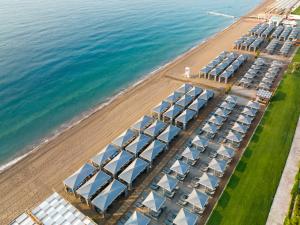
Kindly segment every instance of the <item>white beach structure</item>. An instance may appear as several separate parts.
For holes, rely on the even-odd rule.
[[[163,121],[166,122],[173,123],[173,122],[178,115],[182,112],[183,112],[184,108],[177,105],[174,105],[170,107],[163,115]]]
[[[175,91],[179,93],[185,94],[193,88],[193,85],[189,84],[190,83],[186,83],[182,85]]]
[[[212,159],[209,164],[208,167],[209,169],[213,171],[214,174],[220,177],[223,176],[224,173],[227,167],[227,161],[223,160]]]
[[[151,140],[153,140],[149,136],[144,134],[140,134],[137,138],[126,147],[125,150],[133,154],[137,157],[140,152],[144,149],[145,149],[148,144],[150,144]]]
[[[242,134],[246,134],[248,129],[248,127],[237,122],[235,122],[232,127],[231,130],[238,132]]]
[[[198,98],[206,101],[210,100],[214,95],[214,92],[211,90],[205,89],[200,95]]]
[[[181,113],[175,120],[175,124],[179,127],[180,127],[185,130],[187,127],[188,122],[192,120],[192,119],[196,117],[197,114],[196,111],[189,109],[187,109]]]
[[[90,179],[76,191],[76,194],[80,196],[81,200],[85,202],[86,204],[90,205],[90,203],[91,199],[97,195],[98,191],[112,180],[112,177],[104,172],[103,171],[99,171]]]
[[[197,86],[194,87],[185,94],[189,96],[190,96],[194,99],[196,99],[203,91],[203,89],[199,87],[195,87]]]
[[[171,106],[171,104],[169,102],[163,101],[161,102],[152,109],[152,114],[155,118],[162,119],[162,117],[163,113],[167,111]]]
[[[223,158],[225,159],[229,159],[233,158],[235,154],[235,150],[232,148],[225,145],[220,145],[218,149],[217,150],[217,154]]]
[[[126,182],[129,190],[131,190],[134,180],[143,172],[149,168],[149,163],[139,158],[137,158],[126,167],[122,173],[118,176],[119,180]]]
[[[159,180],[160,181],[156,184],[165,191],[171,193],[174,191],[179,181],[173,177],[169,175],[166,175],[166,174]]]
[[[176,173],[177,175],[184,176],[189,172],[190,166],[188,164],[181,160],[176,160],[170,168],[170,170]]]
[[[219,185],[219,181],[220,181],[218,177],[212,175],[207,173],[203,173],[203,175],[202,175],[197,183],[198,183],[202,186],[204,186],[207,190],[212,192],[216,190],[216,189]]]
[[[252,122],[252,118],[249,117],[241,114],[242,115],[239,115],[236,121],[242,124],[247,125],[249,126],[249,124],[250,126]]]
[[[257,110],[259,110],[260,106],[258,102],[253,101],[249,101],[246,106],[249,108]]]
[[[221,117],[216,115],[212,115],[208,120],[208,122],[214,124],[218,126],[222,126],[224,118]]]
[[[174,92],[170,94],[164,101],[165,101],[171,104],[172,105],[176,103],[184,94],[182,93],[176,92]]]
[[[220,116],[224,118],[225,120],[227,118],[229,114],[227,110],[219,108],[217,108],[214,113],[214,115]]]
[[[167,125],[166,123],[162,122],[163,121],[156,120],[153,124],[146,129],[144,130],[144,134],[146,134],[153,138],[156,138],[162,131],[166,129]]]
[[[70,176],[66,179],[64,181],[64,186],[66,191],[71,193],[75,193],[75,191],[79,188],[89,179],[97,172],[97,169],[95,167],[88,163],[85,163],[83,166]]]
[[[188,195],[187,202],[192,205],[193,208],[197,208],[201,211],[203,212],[205,208],[208,203],[209,196],[204,193],[199,191],[195,189],[193,189],[191,193]]]
[[[196,147],[198,149],[203,152],[206,148],[208,146],[209,140],[206,138],[202,136],[197,136],[199,135],[195,136],[193,140],[192,141],[192,145]]]
[[[234,144],[234,143],[238,145],[242,142],[243,138],[241,134],[237,132],[235,132],[229,131],[228,136],[227,134],[226,139],[230,142]]]
[[[131,126],[131,128],[139,132],[140,133],[144,131],[145,129],[151,125],[153,121],[153,117],[145,115],[146,116],[144,116],[137,121],[136,123]]]
[[[176,126],[170,125],[156,138],[159,140],[167,144],[168,146],[174,138],[181,132],[181,129]]]
[[[153,191],[151,191],[142,203],[142,204],[150,210],[157,213],[160,211],[164,204],[166,200],[164,197]]]
[[[194,161],[198,160],[200,157],[200,151],[195,148],[186,147],[182,154],[180,155],[183,157],[187,159],[187,160]]]
[[[130,129],[127,129],[126,131],[122,133],[119,137],[115,139],[112,143],[113,144],[118,147],[120,148],[124,148],[125,147],[137,137],[137,133]]]
[[[194,111],[198,114],[199,114],[199,111],[203,108],[204,108],[207,103],[207,101],[199,98],[195,99],[188,107],[188,109],[190,109]]]
[[[196,225],[196,224],[198,220],[198,216],[193,213],[192,213],[188,210],[184,208],[181,208],[179,212],[175,218],[173,222],[173,224],[178,225]]]
[[[140,212],[138,211],[134,211],[133,213],[125,223],[124,225],[149,225],[151,221],[152,220]]]
[[[217,126],[211,123],[207,123],[203,126],[202,131],[203,131],[207,134],[213,136],[217,133],[218,129],[219,128],[215,127]]]
[[[121,151],[116,157],[102,168],[114,177],[116,177],[118,173],[122,170],[133,160],[134,156],[128,152],[126,151]]]
[[[91,203],[96,211],[104,214],[109,206],[120,196],[124,193],[127,194],[127,189],[126,185],[115,179],[108,185],[108,186],[93,199]]]
[[[139,157],[143,159],[144,159],[150,163],[150,167],[151,167],[152,163],[157,156],[167,148],[167,146],[166,144],[162,142],[157,140],[153,140],[153,142],[141,153]]]
[[[192,103],[193,99],[194,98],[189,95],[183,95],[175,104],[183,108],[187,108],[189,104],[190,105]]]
[[[91,162],[94,166],[99,167],[101,168],[118,154],[118,148],[111,144],[109,144],[96,155],[95,156],[91,158]]]

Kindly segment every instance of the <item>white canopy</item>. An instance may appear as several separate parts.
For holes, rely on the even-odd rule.
[[[179,212],[175,218],[173,222],[173,224],[178,225],[194,225],[196,224],[198,220],[198,216],[192,213],[186,209],[185,208],[181,208]]]
[[[193,87],[192,89],[187,92],[187,96],[188,95],[194,98],[195,98],[200,95],[203,91],[204,90],[199,87]]]
[[[220,146],[217,150],[217,154],[218,154],[227,158],[232,158],[235,154],[235,153],[234,149],[231,148],[225,145],[220,145]]]
[[[149,126],[152,124],[153,120],[153,118],[149,116],[146,115],[144,116],[137,121],[136,123],[132,125],[132,129],[136,130],[140,132],[144,130]]]
[[[214,124],[210,123],[206,123],[202,129],[204,131],[207,133],[212,134],[216,134],[216,133],[218,129]]]
[[[119,178],[120,179],[124,181],[128,184],[132,184],[133,181],[150,165],[145,161],[139,158],[137,158],[128,166],[127,166],[125,170],[118,176]]]
[[[253,120],[249,117],[244,115],[239,115],[239,118],[238,116],[237,122],[239,122],[243,124],[250,125],[251,125],[252,121]]]
[[[206,148],[207,147],[209,142],[208,139],[202,136],[195,136],[193,140],[192,139],[192,144],[197,147],[204,148]]]
[[[115,156],[118,154],[118,149],[114,146],[111,144],[109,144],[96,155],[91,159],[91,162],[96,165],[100,167],[102,167],[104,165]]]
[[[188,202],[195,207],[200,208],[198,209],[204,210],[206,205],[207,205],[209,197],[206,194],[199,191],[195,189],[193,189],[191,193],[189,195],[187,199],[187,203]]]
[[[227,162],[224,160],[222,160],[212,159],[210,162],[208,167],[213,170],[217,172],[224,173],[226,169],[227,165]]]
[[[142,204],[151,210],[155,212],[159,212],[159,211],[162,207],[165,202],[166,201],[164,197],[160,196],[158,193],[151,191]]]
[[[260,107],[259,103],[254,101],[249,101],[246,106],[250,108],[258,110]]]
[[[209,118],[208,122],[215,124],[219,126],[221,126],[223,123],[223,118],[215,115],[213,115]]]
[[[90,164],[89,163],[85,163],[84,165],[73,174],[66,179],[64,181],[64,185],[67,186],[70,190],[74,192],[75,191],[86,181],[86,179],[93,175],[96,171],[96,168]]]
[[[136,136],[137,136],[135,132],[130,129],[128,129],[117,138],[112,142],[115,146],[122,148],[123,148],[129,144],[130,142],[134,140]]]
[[[151,141],[151,138],[148,136],[144,134],[140,134],[135,140],[128,145],[125,149],[126,150],[136,155],[142,151]]]
[[[213,96],[214,94],[214,92],[210,90],[207,89],[203,91],[198,98],[206,101],[210,100]]]
[[[113,175],[115,175],[126,165],[133,159],[133,155],[126,151],[121,151],[116,157],[107,164],[104,167],[105,170],[109,172]]]
[[[180,160],[176,160],[173,164],[170,169],[178,174],[183,176],[187,174],[186,173],[190,172],[189,171],[189,167],[190,168],[188,164]]]
[[[181,94],[177,92],[174,92],[168,96],[165,100],[165,101],[171,103],[169,104],[173,104],[181,98],[182,94]]]
[[[199,98],[198,98],[192,102],[191,105],[188,106],[188,108],[194,111],[199,112],[200,108],[201,109],[206,105],[207,101]]]
[[[181,155],[187,159],[190,160],[195,160],[199,159],[200,155],[200,153],[197,149],[188,147],[186,148],[185,149]]]
[[[186,83],[184,84],[175,91],[181,93],[185,94],[193,88],[193,85],[189,84],[190,83]]]
[[[256,112],[251,109],[247,107],[245,107],[242,112],[242,114],[244,114],[248,116],[254,117],[256,114]]]
[[[166,148],[166,144],[161,142],[162,141],[154,140],[140,155],[141,158],[145,159],[150,162],[151,162]]]
[[[180,133],[181,129],[176,126],[170,125],[157,137],[157,139],[162,141],[168,144]]]
[[[225,101],[221,103],[220,108],[227,109],[228,110],[232,110],[233,109],[233,105],[228,103],[228,102]]]
[[[203,173],[203,174],[200,178],[198,182],[201,185],[211,190],[215,190],[218,187],[219,183],[219,178],[217,178],[217,177],[207,173]]]
[[[152,109],[153,112],[159,114],[161,114],[165,112],[165,110],[166,112],[169,107],[170,109],[170,105],[171,106],[169,102],[163,101],[160,103]]]
[[[95,207],[103,212],[107,211],[106,210],[112,203],[118,197],[125,191],[127,190],[127,187],[119,181],[114,179],[107,187],[92,200],[92,203]]]
[[[231,129],[240,133],[245,134],[247,131],[247,127],[239,123],[235,122]]]
[[[187,124],[189,121],[195,117],[196,113],[194,110],[187,109],[181,113],[175,120],[177,122],[179,122],[183,124]]]
[[[144,133],[152,137],[155,137],[159,135],[167,126],[167,124],[161,121],[157,120],[153,123],[153,124],[146,129],[145,128]]]
[[[171,176],[165,174],[160,180],[160,181],[156,184],[160,187],[169,192],[172,192],[176,187],[178,183],[178,180]]]
[[[225,110],[220,108],[216,108],[218,109],[213,113],[216,115],[226,118],[228,117],[228,112]]]
[[[228,136],[227,134],[226,139],[232,142],[239,143],[242,141],[242,137],[239,133],[235,133],[231,131],[229,131]]]
[[[124,225],[146,225],[150,224],[151,221],[152,220],[140,212],[138,211],[134,211],[134,212],[130,217],[125,223]]]
[[[185,108],[193,101],[193,97],[189,95],[183,95],[175,104],[180,106],[184,108]]]
[[[181,107],[177,105],[174,105],[168,109],[163,115],[165,117],[169,118],[171,120],[175,119],[184,109]]]

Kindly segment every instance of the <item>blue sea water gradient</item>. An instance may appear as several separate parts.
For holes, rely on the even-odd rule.
[[[42,138],[52,133],[64,123],[101,103],[144,76],[234,22],[232,18],[209,15],[207,11],[214,11],[239,17],[255,7],[261,0],[108,0],[46,0],[42,1],[28,0],[2,0],[0,7],[0,165],[10,160],[23,150],[35,144]]]

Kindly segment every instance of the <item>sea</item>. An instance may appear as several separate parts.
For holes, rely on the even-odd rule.
[[[162,67],[172,60],[198,45],[211,36],[224,29],[258,5],[262,0],[105,0],[45,0],[41,1],[31,0],[2,0],[0,7],[0,165],[2,170],[17,161],[26,153],[51,139],[75,124],[131,86],[147,77],[152,72]]]

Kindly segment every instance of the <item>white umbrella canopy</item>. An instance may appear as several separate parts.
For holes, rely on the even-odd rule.
[[[159,135],[167,126],[167,124],[159,120],[156,120],[155,122],[146,129],[145,128],[144,133],[152,137],[155,137]]]
[[[186,124],[192,119],[196,116],[197,113],[193,110],[189,109],[187,109],[179,115],[175,120],[176,122],[180,122],[184,124]]]
[[[216,115],[226,118],[228,117],[228,112],[226,110],[219,108],[213,113]]]
[[[204,67],[199,71],[204,74],[208,74],[212,69],[212,67],[206,66]]]
[[[176,160],[170,168],[170,170],[171,170],[177,173],[178,174],[183,176],[188,173],[190,166],[186,163],[180,160]]]
[[[135,211],[125,223],[124,225],[146,225],[150,224],[151,221],[152,220],[140,212],[136,211]]]
[[[221,126],[223,123],[223,118],[219,116],[213,115],[209,118],[208,122],[215,124],[219,126]]]
[[[239,133],[235,133],[231,131],[230,131],[226,137],[226,139],[232,142],[239,143],[243,140],[242,139],[241,135],[237,134]]]
[[[96,165],[100,167],[102,167],[104,165],[111,159],[118,154],[118,150],[114,145],[110,144],[109,144],[96,155],[91,159],[91,162]]]
[[[150,162],[152,162],[167,146],[166,144],[158,140],[154,140],[140,155],[141,158],[145,159]]]
[[[127,146],[132,140],[136,138],[137,134],[132,130],[130,129],[128,129],[124,132],[117,138],[112,142],[115,146],[122,148]]]
[[[230,103],[236,104],[237,102],[237,98],[235,96],[229,95],[225,98],[225,102],[226,101]]]
[[[192,139],[192,144],[196,146],[196,147],[205,148],[208,146],[209,140],[206,138],[202,136],[195,136],[193,140]]]
[[[180,106],[184,108],[188,106],[193,100],[192,96],[188,95],[183,95],[175,104]]]
[[[187,199],[188,204],[189,203],[195,207],[200,208],[198,209],[204,210],[206,205],[207,205],[209,197],[206,194],[195,189],[193,189],[191,193],[189,195]]]
[[[200,153],[197,149],[188,147],[186,148],[185,149],[181,155],[185,158],[189,160],[195,160],[199,159],[200,155]]]
[[[155,212],[159,212],[159,211],[162,207],[166,200],[165,198],[161,196],[157,193],[153,191],[151,191],[142,204],[148,208],[149,209]]]
[[[199,99],[201,99],[207,101],[211,98],[213,97],[214,93],[213,91],[209,90],[208,91],[207,89],[203,91],[198,98]]]
[[[206,105],[207,101],[202,99],[197,98],[197,99],[192,102],[191,105],[188,106],[188,108],[192,110],[197,112],[201,109]]]
[[[219,183],[219,178],[217,178],[217,177],[207,173],[203,173],[203,174],[200,178],[198,182],[201,185],[211,190],[215,190],[218,187]]]
[[[179,212],[175,218],[173,222],[173,224],[178,225],[194,225],[196,224],[198,220],[198,216],[190,212],[186,209],[185,208],[181,208]]]
[[[252,119],[247,116],[243,115],[239,115],[238,119],[235,121],[242,123],[242,124],[251,125],[252,121]]]
[[[228,110],[232,110],[233,109],[233,105],[228,103],[228,102],[225,101],[221,103],[220,108],[227,109]]]
[[[184,109],[181,107],[177,105],[174,105],[170,107],[163,115],[163,116],[168,118],[171,119],[175,119],[175,117],[177,117]]]
[[[234,149],[231,148],[225,145],[220,145],[220,146],[217,150],[217,154],[218,154],[227,158],[232,158],[235,154],[235,153]]]
[[[224,173],[226,169],[227,165],[227,162],[224,160],[222,160],[212,159],[210,162],[208,167],[213,170],[217,172]]]
[[[166,143],[169,143],[180,133],[181,129],[176,126],[170,125],[157,137],[157,139],[162,141]]]
[[[181,93],[185,94],[193,88],[193,85],[189,84],[190,83],[186,83],[184,84],[175,91]]]
[[[254,74],[246,73],[243,77],[247,79],[252,79],[257,75]]]
[[[193,87],[192,89],[187,92],[187,96],[188,95],[194,98],[200,95],[203,91],[204,90],[199,87]]]
[[[165,174],[160,180],[160,181],[156,184],[165,190],[169,192],[172,192],[176,187],[178,183],[178,180],[171,176]]]
[[[174,92],[168,96],[165,100],[167,102],[171,104],[173,104],[181,98],[182,94],[177,92]]]
[[[160,103],[151,110],[154,112],[160,114],[165,113],[163,112],[167,111],[168,107],[169,109],[171,105],[169,102],[163,101]]]
[[[216,133],[218,129],[215,125],[210,123],[206,123],[202,129],[204,131],[207,133],[212,134],[216,134]]]
[[[247,131],[247,127],[239,123],[235,122],[231,129],[232,130],[236,131],[240,133],[245,134]]]
[[[132,128],[138,131],[142,131],[152,124],[153,120],[153,118],[149,116],[146,115],[144,116],[138,120],[135,124],[132,125]]]
[[[222,70],[218,67],[215,68],[209,73],[214,76],[219,76],[217,75],[221,74]]]
[[[242,112],[242,114],[253,117],[256,115],[256,112],[251,109],[247,107],[245,107]]]

